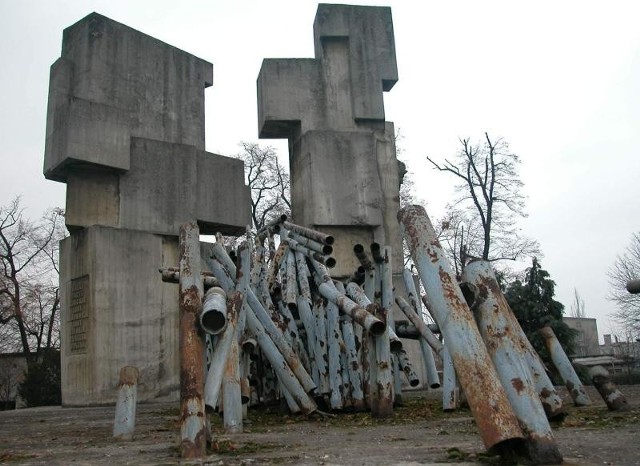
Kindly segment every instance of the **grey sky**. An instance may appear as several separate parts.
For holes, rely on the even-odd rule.
[[[392,6],[400,80],[385,98],[387,119],[401,129],[403,157],[408,160],[431,218],[438,217],[451,197],[454,180],[428,167],[426,155],[439,159],[453,156],[459,147],[458,137],[480,138],[485,131],[506,138],[522,160],[521,173],[527,195],[529,217],[521,223],[524,233],[539,240],[545,255],[542,263],[557,283],[557,297],[569,309],[575,286],[585,301],[587,316],[597,317],[600,334],[609,333],[612,304],[604,299],[608,289],[606,271],[630,240],[632,232],[640,230],[640,214],[636,206],[640,193],[640,161],[636,139],[640,125],[640,6],[635,2],[546,1],[530,2],[416,2],[388,0],[346,3]],[[214,63],[214,86],[207,91],[207,150],[225,155],[237,154],[239,141],[257,141],[256,79],[263,57],[313,57],[312,27],[317,2],[303,0],[283,1],[184,1],[0,0],[0,164],[0,204],[21,193],[29,215],[36,217],[48,206],[64,206],[64,185],[44,180],[42,170],[49,67],[59,56],[63,29],[94,10]],[[275,146],[285,160],[286,144],[282,141],[262,141]]]

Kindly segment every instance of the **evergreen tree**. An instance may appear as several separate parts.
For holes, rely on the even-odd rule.
[[[545,362],[550,363],[550,358],[538,329],[550,325],[568,356],[574,353],[574,340],[576,332],[568,326],[562,320],[564,309],[564,305],[554,299],[555,289],[555,282],[551,280],[548,272],[542,269],[539,261],[534,257],[531,267],[527,269],[524,283],[518,279],[508,285],[505,296],[511,308],[532,345]]]

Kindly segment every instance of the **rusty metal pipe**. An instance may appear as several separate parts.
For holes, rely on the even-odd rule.
[[[263,329],[267,332],[270,338],[280,351],[282,356],[284,357],[291,369],[296,375],[308,393],[313,393],[317,387],[308,373],[307,373],[299,359],[291,347],[285,340],[282,332],[275,324],[251,288],[249,287],[246,294],[247,303],[256,318],[259,319]],[[207,263],[221,283],[223,289],[228,292],[234,285],[229,273],[235,274],[236,270],[227,271],[216,259],[209,258]]]
[[[429,387],[435,389],[441,387],[439,376],[436,365],[435,360],[432,349],[423,338],[420,338],[419,341],[421,352],[422,354],[426,372],[426,382]]]
[[[525,445],[525,453],[528,459],[538,464],[558,464],[562,462],[562,457],[555,440],[540,399],[537,394],[528,365],[524,356],[528,349],[521,337],[522,330],[501,291],[489,262],[485,261],[474,261],[467,265],[462,274],[462,283],[469,284],[474,296],[472,307],[479,329],[512,407],[526,436]]]
[[[328,245],[332,245],[334,242],[334,237],[321,232],[317,230],[312,229],[291,223],[292,222],[284,221],[283,226],[289,230],[313,240]]]
[[[413,308],[405,299],[400,296],[396,296],[395,300],[402,311],[415,327],[422,337],[437,354],[441,356],[443,346],[439,339],[433,334],[427,324],[418,315]]]
[[[283,294],[283,301],[290,310],[295,311],[297,308],[297,299],[298,289],[297,274],[295,256],[295,252],[290,249],[287,254],[284,260],[285,262],[285,275],[286,279]]]
[[[162,275],[162,281],[170,283],[179,283],[180,274],[179,270],[172,267],[167,268],[160,268],[159,271]],[[202,270],[201,275],[203,281],[204,289],[206,290],[212,287],[220,287],[219,283],[216,278],[210,275],[209,272],[203,271]]]
[[[338,305],[339,309],[346,313],[356,322],[361,325],[370,333],[377,335],[382,334],[386,328],[386,324],[382,321],[371,314],[371,313],[337,290],[324,266],[316,261],[311,261],[315,270],[314,277],[318,286],[319,291],[322,296]]]
[[[331,390],[329,381],[327,331],[326,326],[326,312],[322,297],[318,297],[314,300],[313,307],[313,313],[315,317],[315,331],[318,347],[318,352],[316,356],[316,361],[318,364],[321,392],[324,395],[330,394]]]
[[[227,324],[227,313],[226,294],[222,288],[218,287],[211,287],[206,293],[204,299],[202,312],[199,319],[202,329],[208,333],[214,335],[221,333],[225,328]]]
[[[328,256],[310,249],[300,244],[292,238],[286,238],[282,241],[289,245],[290,248],[301,253],[311,259],[325,265],[329,268],[333,268],[336,264],[336,260],[334,257]]]
[[[392,359],[391,357],[389,335],[389,326],[385,324],[383,333],[378,335],[374,335],[375,359],[375,364],[376,368],[375,373],[375,382],[378,396],[377,403],[378,403],[376,411],[371,413],[374,417],[383,418],[391,417],[393,414],[393,376],[391,370]],[[384,308],[378,308],[378,316],[384,323],[388,318],[388,310]]]
[[[398,218],[404,230],[410,251],[426,293],[429,309],[440,328],[480,432],[481,437],[488,450],[499,451],[503,448],[512,448],[523,436],[516,417],[511,407],[474,320],[472,313],[467,305],[425,210],[420,206],[408,206],[400,210]]]
[[[232,289],[227,298],[227,325],[218,342],[213,353],[209,369],[207,373],[205,387],[205,394],[204,398],[206,406],[209,411],[214,411],[218,403],[222,387],[222,383],[226,366],[233,344],[237,339],[237,325],[240,312],[246,314],[246,308],[242,309],[243,301],[243,297],[241,293]]]
[[[384,261],[384,259],[382,255],[381,247],[382,246],[378,243],[375,242],[370,245],[370,248],[373,260],[376,263],[380,263]]]
[[[443,383],[442,387],[443,403],[443,411],[447,412],[449,411],[453,411],[459,408],[460,404],[459,389],[457,383],[456,371],[449,351],[446,344],[442,352],[443,370]]]
[[[353,249],[354,253],[361,264],[365,270],[373,270],[374,266],[367,254],[363,245],[361,244],[356,244]]]
[[[328,365],[330,389],[330,405],[332,409],[343,409],[343,401],[342,397],[343,393],[342,374],[342,370],[340,358],[340,341],[339,310],[337,305],[334,302],[328,301],[325,308],[326,312],[327,346],[328,354]]]
[[[135,367],[129,366],[121,367],[119,378],[118,391],[115,412],[115,417],[113,431],[113,435],[114,439],[127,441],[132,440],[135,428],[136,416],[137,394],[137,386],[139,375],[139,370]]]
[[[294,240],[298,244],[318,253],[327,256],[333,254],[333,247],[325,243],[314,240],[282,227],[280,234],[288,239]]]
[[[204,386],[203,360],[204,350],[204,339],[199,329],[198,319],[202,309],[203,287],[201,276],[199,229],[196,222],[180,225],[179,236],[179,256],[180,278],[179,287],[180,337],[179,341],[180,355],[181,454],[186,459],[203,458],[206,454],[206,442],[205,413],[203,396]]]
[[[360,362],[358,356],[357,349],[352,320],[349,316],[343,315],[341,318],[341,324],[342,334],[345,346],[347,361],[346,367],[348,372],[351,391],[351,395],[354,411],[361,411],[365,409],[364,395],[362,385],[362,374]]]
[[[626,285],[626,288],[629,293],[636,294],[640,293],[640,279],[636,279],[632,280],[629,280]]]
[[[411,362],[405,350],[401,350],[397,355],[399,366],[404,373],[411,387],[416,387],[420,384],[420,380],[418,376],[414,370]]]
[[[287,389],[300,408],[305,414],[309,414],[317,409],[315,402],[311,399],[287,362],[267,333],[250,306],[247,310],[247,325],[249,329],[255,337],[260,347],[277,375],[279,380]]]
[[[610,411],[622,411],[630,409],[625,397],[610,378],[609,373],[603,366],[594,366],[589,370],[589,374],[594,385]]]
[[[543,338],[547,349],[551,357],[553,363],[564,382],[574,402],[575,406],[586,406],[592,403],[586,391],[570,361],[561,345],[551,327],[546,326],[539,330],[539,332]]]
[[[360,306],[364,308],[374,316],[378,311],[376,310],[377,306],[371,302],[369,298],[361,288],[354,282],[347,283],[346,294],[356,302]],[[402,350],[403,346],[402,342],[394,330],[388,325],[388,329],[390,345],[390,352],[395,353]]]

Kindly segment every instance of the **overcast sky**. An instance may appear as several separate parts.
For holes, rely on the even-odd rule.
[[[457,153],[460,138],[480,139],[486,130],[492,137],[504,137],[522,160],[521,175],[526,187],[528,218],[520,223],[524,233],[540,241],[544,254],[542,265],[557,283],[557,298],[570,308],[575,287],[585,301],[587,316],[597,318],[600,335],[611,332],[613,305],[607,301],[607,270],[629,242],[633,232],[640,231],[640,164],[638,139],[640,124],[640,2],[541,1],[531,2],[394,1],[349,3],[392,6],[400,81],[385,97],[387,120],[393,121],[402,133],[401,147],[432,219],[442,214],[445,204],[453,199],[453,179],[428,167],[426,155],[440,160]],[[62,29],[95,11],[214,63],[214,86],[206,91],[206,128],[207,150],[225,155],[237,154],[239,141],[257,141],[256,78],[263,58],[313,58],[313,22],[318,2],[303,0],[102,1],[82,0],[0,0],[0,204],[21,193],[28,215],[36,217],[49,206],[64,206],[65,185],[43,179],[42,173],[49,67],[60,55]],[[270,140],[262,143],[275,146],[286,159],[286,143]]]

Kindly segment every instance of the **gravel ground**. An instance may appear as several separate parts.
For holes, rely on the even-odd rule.
[[[218,422],[214,422],[214,442],[210,456],[200,462],[181,462],[178,444],[179,434],[178,403],[153,403],[138,405],[135,440],[128,442],[115,442],[112,438],[114,407],[71,408],[49,407],[0,412],[0,464],[49,465],[172,465],[177,464],[260,465],[264,464],[353,465],[479,464],[492,459],[483,457],[484,449],[469,411],[463,409],[453,413],[441,413],[437,399],[438,391],[405,393],[406,406],[396,409],[392,420],[374,420],[367,414],[338,415],[334,417],[291,417],[250,410],[244,434],[224,435]],[[575,408],[567,402],[568,415],[561,425],[554,426],[554,434],[566,465],[640,465],[640,386],[620,386],[632,409],[622,413],[609,413],[597,393],[589,387],[589,393],[595,404],[586,408]],[[564,388],[558,390],[570,401]]]

